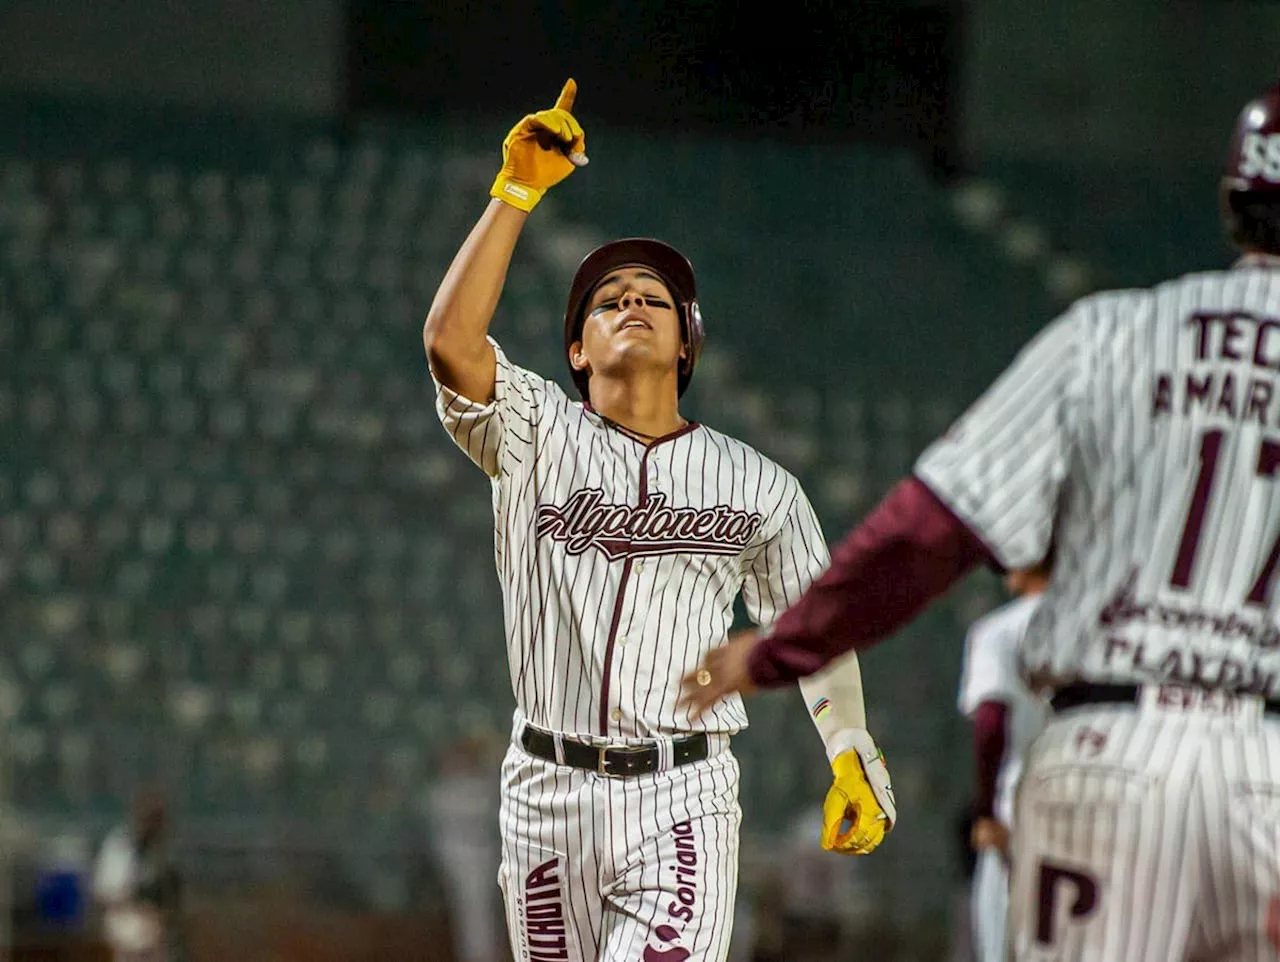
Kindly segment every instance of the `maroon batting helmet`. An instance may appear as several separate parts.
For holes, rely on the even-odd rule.
[[[580,340],[588,301],[597,286],[608,274],[623,267],[642,266],[654,270],[662,279],[676,301],[685,351],[678,373],[678,393],[682,395],[691,379],[705,336],[705,332],[697,300],[695,276],[690,260],[669,245],[651,238],[626,238],[606,244],[590,252],[579,265],[572,282],[565,317],[565,349],[567,354],[572,344]],[[572,377],[584,401],[589,400],[589,377],[586,372],[571,368]]]
[[[1240,248],[1280,255],[1280,84],[1245,106],[1237,121],[1230,145],[1225,174],[1221,182],[1221,204],[1224,223],[1231,240]]]

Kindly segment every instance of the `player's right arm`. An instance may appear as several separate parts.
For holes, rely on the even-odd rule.
[[[495,198],[490,201],[481,217],[454,258],[436,293],[423,329],[424,347],[434,375],[438,381],[464,397],[483,403],[493,400],[496,375],[496,354],[486,335],[502,291],[513,252],[528,213]]]
[[[503,164],[490,191],[492,200],[456,255],[438,289],[423,328],[423,341],[436,389],[436,410],[453,441],[493,480],[512,476],[531,463],[537,425],[547,394],[556,390],[552,383],[512,364],[487,332],[504,286],[514,249],[528,215],[547,189],[586,162],[583,130],[569,112],[577,89],[572,79],[566,83],[554,108],[527,115],[511,129],[503,144]]]
[[[435,377],[442,384],[473,402],[488,403],[494,399],[498,359],[486,335],[501,294],[514,249],[528,214],[549,188],[586,163],[584,132],[571,112],[576,94],[576,83],[569,79],[553,108],[524,116],[503,140],[503,165],[490,191],[492,200],[454,258],[434,298],[423,329],[424,346]]]

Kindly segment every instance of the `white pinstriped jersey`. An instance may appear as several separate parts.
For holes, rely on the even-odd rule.
[[[681,676],[695,669],[705,653],[723,643],[733,621],[733,603],[740,590],[752,621],[770,624],[826,566],[829,556],[819,523],[796,478],[744,443],[695,423],[646,447],[579,402],[571,400],[558,385],[511,363],[491,338],[497,358],[495,400],[486,406],[467,399],[437,381],[437,410],[455,441],[491,478],[495,519],[495,558],[502,588],[512,682],[518,710],[531,724],[556,731],[615,740],[648,739],[693,731],[732,733],[747,725],[742,700],[735,695],[695,722],[676,704]]]
[[[1275,261],[1247,258],[1231,270],[1189,275],[1148,290],[1108,292],[1083,299],[1043,331],[959,421],[921,456],[915,472],[1012,568],[1036,563],[1055,545],[1054,575],[1022,644],[1024,669],[1037,683],[1175,681],[1268,694],[1280,694],[1280,637],[1274,584],[1280,552],[1280,269]]]
[[[1012,825],[1013,801],[1027,748],[1044,727],[1048,703],[1029,690],[1021,675],[1018,653],[1029,622],[1040,602],[1040,595],[1024,595],[997,608],[973,623],[966,636],[963,668],[957,701],[960,714],[971,717],[984,701],[997,701],[1007,706],[1007,740],[997,779],[994,815],[1005,825]]]

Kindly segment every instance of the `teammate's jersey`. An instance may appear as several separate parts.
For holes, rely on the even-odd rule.
[[[1110,292],[1082,299],[1041,333],[949,432],[925,451],[915,473],[984,540],[1001,563],[1011,568],[1028,566],[1055,550],[1054,575],[1025,637],[1022,659],[1034,682],[1057,686],[1071,680],[1131,682],[1157,679],[1280,694],[1276,577],[1280,537],[1280,272],[1275,263],[1248,258],[1232,270],[1191,275],[1148,290]]]
[[[997,778],[994,814],[1006,826],[1012,824],[1013,800],[1027,748],[1044,727],[1047,715],[1047,703],[1028,688],[1020,670],[1019,647],[1030,620],[1039,604],[1040,595],[1026,595],[1007,603],[974,622],[966,635],[964,660],[958,698],[958,709],[964,716],[972,716],[983,702],[998,701],[1007,706],[1005,750]]]
[[[588,407],[569,398],[558,385],[511,363],[497,345],[495,400],[487,405],[471,401],[437,382],[437,412],[458,445],[491,477],[495,523],[495,557],[502,589],[512,682],[518,710],[533,725],[561,732],[618,739],[645,739],[698,730],[732,733],[747,725],[741,698],[727,699],[697,722],[676,705],[682,676],[696,669],[703,655],[723,642],[733,623],[733,603],[740,590],[749,617],[767,625],[799,596],[830,559],[814,512],[795,477],[744,443],[694,423],[645,447]]]

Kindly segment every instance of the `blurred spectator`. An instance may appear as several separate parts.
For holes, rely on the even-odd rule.
[[[430,847],[438,862],[449,906],[455,958],[458,962],[492,962],[509,957],[497,879],[500,856],[497,781],[493,774],[498,762],[494,737],[487,732],[462,738],[447,750],[439,779],[427,789],[424,801]]]
[[[93,884],[94,894],[102,908],[104,937],[112,951],[115,962],[185,962],[187,956],[181,902],[181,880],[171,857],[167,808],[163,795],[154,789],[139,793],[134,802],[131,821],[118,827],[107,836],[99,853]]]

